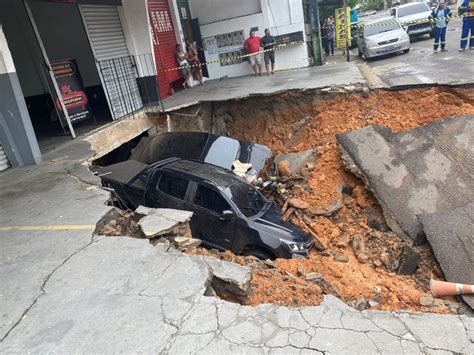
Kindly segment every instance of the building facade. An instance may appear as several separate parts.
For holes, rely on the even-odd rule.
[[[183,84],[175,56],[177,43],[184,45],[186,40],[197,43],[201,63],[212,62],[203,66],[203,75],[209,79],[247,75],[252,73],[249,62],[240,58],[227,60],[243,54],[243,42],[253,27],[261,37],[265,28],[270,28],[278,43],[302,41],[300,44],[279,50],[276,54],[277,70],[308,66],[308,54],[306,44],[302,0],[64,0],[0,0],[0,82],[2,93],[0,100],[0,168],[38,163],[45,153],[57,146],[59,142],[84,134],[102,125],[143,112],[150,107],[159,109],[160,101],[175,92]]]

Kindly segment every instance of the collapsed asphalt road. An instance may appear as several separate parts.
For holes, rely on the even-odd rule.
[[[294,175],[280,180],[277,194],[271,196],[286,209],[284,218],[289,219],[318,238],[323,246],[311,252],[307,260],[277,260],[273,266],[263,265],[252,259],[234,255],[230,252],[218,253],[201,248],[188,251],[193,254],[209,255],[253,267],[252,293],[243,303],[253,305],[267,302],[295,306],[315,305],[322,301],[322,293],[330,293],[342,298],[349,304],[357,307],[389,310],[406,309],[444,313],[464,312],[454,299],[434,300],[428,296],[430,277],[444,278],[429,245],[413,247],[388,228],[379,205],[371,193],[358,178],[345,170],[335,136],[373,123],[383,125],[395,131],[406,131],[454,114],[474,113],[472,102],[473,90],[442,88],[408,90],[398,92],[366,91],[362,88],[356,87],[312,93],[289,93],[263,98],[215,104],[216,131],[242,139],[268,145],[276,154],[293,152],[298,155],[282,155],[291,159],[312,156],[311,161],[298,162],[298,168]],[[200,112],[199,116],[190,121],[182,116],[171,117],[172,125],[185,130],[194,129],[197,120],[199,126],[205,128],[210,124],[209,105],[204,104],[198,109],[190,108],[190,112]]]
[[[426,240],[422,227],[417,218],[418,215],[450,210],[464,206],[474,201],[474,145],[471,140],[474,135],[474,114],[437,121],[419,128],[396,134],[381,126],[369,126],[337,137],[342,153],[344,162],[349,169],[364,180],[383,208],[385,218],[391,229],[399,235],[410,239],[419,244]]]
[[[108,196],[98,188],[98,182],[82,167],[83,160],[45,162],[34,167],[9,170],[0,178],[0,251],[0,280],[2,284],[0,295],[0,352],[99,352],[228,353],[234,352],[299,354],[304,353],[437,353],[441,352],[474,353],[474,319],[463,315],[444,315],[395,311],[357,311],[329,294],[319,306],[301,306],[312,300],[301,287],[288,288],[294,282],[272,271],[254,275],[255,295],[248,307],[206,295],[211,277],[208,265],[199,257],[166,251],[143,240],[128,238],[91,238],[94,225],[109,209],[104,204]],[[358,296],[372,297],[376,286],[380,287],[381,309],[434,310],[420,305],[420,297],[427,291],[418,282],[418,276],[398,276],[388,272],[382,264],[376,267],[379,249],[374,249],[367,264],[360,263],[347,241],[349,235],[359,234],[368,241],[387,240],[380,208],[364,184],[344,169],[334,135],[370,124],[383,124],[395,131],[405,130],[455,114],[473,114],[472,104],[462,98],[470,92],[437,88],[394,93],[354,93],[341,96],[330,94],[321,99],[312,93],[302,97],[288,96],[270,101],[259,100],[263,114],[258,118],[240,110],[251,105],[231,104],[217,113],[221,120],[225,115],[230,133],[244,139],[258,137],[257,141],[269,144],[276,153],[283,153],[314,149],[318,159],[307,178],[309,191],[293,186],[289,189],[315,208],[324,208],[337,199],[337,186],[341,182],[353,185],[352,195],[345,195],[343,206],[335,216],[311,216],[312,222],[328,247],[328,256],[313,253],[308,260],[278,260],[276,266],[295,275],[300,264],[312,272],[314,267],[339,289],[341,298],[350,303]],[[333,260],[339,253],[347,256],[346,262]]]

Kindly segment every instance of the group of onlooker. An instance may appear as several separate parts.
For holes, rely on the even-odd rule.
[[[203,80],[202,70],[201,63],[198,57],[198,51],[196,45],[190,42],[191,41],[186,41],[186,52],[179,43],[176,47],[175,57],[179,65],[180,70],[183,77],[184,81],[182,85],[184,89],[189,86],[188,82],[192,75],[194,80],[196,80],[202,85],[204,85]]]
[[[264,30],[265,36],[262,38],[256,35],[255,30],[251,29],[249,38],[244,41],[244,48],[249,57],[250,64],[256,76],[261,76],[261,52],[260,48],[263,47],[264,60],[266,68],[267,75],[274,74],[275,62],[275,54],[274,49],[276,42],[273,36],[272,36],[269,27]]]
[[[324,19],[323,23],[321,27],[321,34],[323,45],[323,46],[326,56],[333,55],[334,55],[335,37],[336,32],[335,29],[334,19],[332,16],[325,19]]]
[[[265,31],[265,36],[262,38],[256,35],[256,31],[253,28],[250,32],[250,36],[244,41],[244,49],[248,57],[250,64],[256,76],[260,76],[262,68],[261,61],[261,48],[263,48],[263,56],[266,68],[267,75],[274,74],[275,66],[275,54],[274,49],[276,42],[268,27]],[[189,85],[189,79],[192,77],[203,85],[202,65],[198,57],[198,50],[195,44],[191,43],[190,41],[186,41],[186,49],[185,51],[179,43],[176,47],[175,57],[184,80],[182,86],[186,89]]]

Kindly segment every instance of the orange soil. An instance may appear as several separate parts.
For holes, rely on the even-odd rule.
[[[289,93],[262,99],[245,105],[240,102],[228,102],[219,107],[217,115],[224,114],[232,118],[230,133],[237,138],[255,141],[269,146],[275,154],[300,151],[312,148],[317,152],[319,159],[307,179],[312,191],[304,191],[299,197],[309,203],[312,208],[325,208],[337,199],[336,185],[346,183],[354,187],[352,196],[344,196],[344,207],[330,218],[314,217],[311,224],[328,247],[328,257],[313,250],[307,260],[277,260],[278,269],[258,269],[254,272],[253,293],[247,303],[253,305],[268,302],[298,306],[318,304],[323,297],[313,283],[296,276],[297,265],[304,265],[306,272],[319,272],[335,286],[343,299],[350,303],[363,296],[368,300],[377,297],[376,289],[380,293],[378,309],[390,310],[407,309],[417,311],[448,312],[447,307],[422,307],[419,298],[429,291],[427,281],[432,274],[436,277],[443,277],[428,245],[418,249],[422,256],[422,267],[415,275],[401,276],[391,273],[376,261],[381,255],[371,255],[368,263],[360,264],[348,243],[348,239],[357,233],[369,239],[374,230],[367,226],[369,214],[383,219],[380,207],[370,191],[364,186],[363,182],[344,169],[336,141],[336,135],[372,124],[383,125],[396,132],[408,130],[453,115],[474,114],[474,89],[421,88],[397,92],[379,91],[364,95],[360,93],[340,94]],[[348,256],[349,262],[336,262],[333,256],[341,253]],[[294,217],[292,222],[299,223]]]

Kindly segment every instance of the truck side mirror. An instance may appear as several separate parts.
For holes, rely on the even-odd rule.
[[[221,215],[220,220],[224,221],[228,221],[233,219],[234,217],[234,213],[230,210],[224,210]]]

